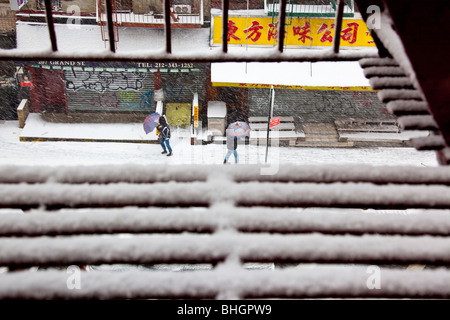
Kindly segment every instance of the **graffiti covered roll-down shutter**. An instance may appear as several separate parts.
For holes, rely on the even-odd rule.
[[[170,72],[162,72],[161,75],[162,88],[164,93],[164,101],[168,103],[192,103],[193,98],[195,93],[197,93],[200,101],[203,101],[206,95],[206,91],[207,71],[208,65],[196,65],[196,68],[191,68],[189,72],[184,72],[180,70],[176,71],[173,69],[167,70]]]
[[[122,112],[150,111],[154,109],[154,105],[152,104],[154,89],[153,75],[151,73],[135,71],[121,70],[118,67],[113,70],[95,68],[88,70],[68,70],[64,71],[67,98],[69,111],[91,111]]]
[[[177,64],[170,68],[161,63],[161,67],[155,67],[153,63],[150,67],[131,68],[125,67],[96,67],[72,68],[64,71],[67,98],[69,111],[131,112],[151,112],[155,110],[155,75],[160,72],[161,85],[164,93],[164,102],[179,102],[190,103],[197,92],[201,100],[205,97],[206,87],[206,66],[195,66],[191,64],[184,69]]]

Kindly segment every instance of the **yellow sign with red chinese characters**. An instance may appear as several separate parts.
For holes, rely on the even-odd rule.
[[[196,128],[198,127],[199,119],[198,108],[199,110],[198,106],[194,106],[194,127]]]
[[[236,17],[230,16],[228,22],[228,42],[230,45],[251,46],[273,46],[277,45],[278,35],[278,25],[277,20],[270,17]],[[292,19],[288,18],[289,24],[286,24],[285,39],[285,45],[290,46],[315,47],[332,46],[335,30],[335,20],[323,18],[298,18],[292,17]],[[361,19],[352,19],[344,18],[342,27],[340,47],[376,47],[365,22]],[[213,45],[220,45],[222,42],[222,16],[213,16]]]

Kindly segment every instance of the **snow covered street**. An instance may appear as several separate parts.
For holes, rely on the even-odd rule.
[[[87,165],[110,164],[161,164],[165,163],[173,165],[188,164],[221,164],[226,153],[226,146],[218,144],[200,145],[191,145],[189,132],[182,130],[173,130],[171,141],[175,156],[168,158],[161,154],[160,144],[136,143],[97,142],[43,142],[20,142],[19,137],[23,129],[19,129],[18,120],[0,122],[0,164],[35,165]],[[310,165],[321,164],[329,165],[340,164],[397,165],[423,166],[432,167],[438,165],[434,152],[417,151],[413,148],[310,148],[288,147],[269,147],[268,163],[290,163]],[[265,164],[266,145],[239,145],[238,150],[240,163],[251,164]],[[61,124],[63,131],[70,131],[73,125],[69,124]],[[143,129],[141,134],[145,136]],[[234,160],[232,156],[231,160],[232,164]]]

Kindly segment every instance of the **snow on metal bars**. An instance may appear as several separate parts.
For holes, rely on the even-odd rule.
[[[0,166],[0,267],[0,298],[27,299],[197,298],[216,299],[331,297],[402,297],[441,298],[450,296],[450,272],[446,267],[450,261],[450,171],[449,167],[357,166],[283,166],[273,175],[261,174],[263,166],[243,165],[234,167],[181,165],[156,167],[119,165],[104,167],[30,167]],[[80,268],[80,289],[68,289],[68,268]],[[381,287],[375,289],[368,284],[369,270],[380,270]],[[190,272],[174,271],[180,266],[190,266]],[[111,271],[114,266],[124,266],[125,271]]]
[[[346,166],[336,168],[283,166],[273,175],[265,175],[262,166],[242,166],[238,168],[181,166],[152,168],[115,166],[76,168],[24,167],[0,166],[0,265],[6,268],[0,275],[0,298],[58,299],[63,298],[85,299],[138,298],[205,298],[232,299],[278,297],[450,297],[450,272],[445,267],[450,261],[450,186],[450,172],[447,167],[429,168]],[[46,11],[52,50],[25,52],[18,50],[0,50],[0,59],[29,60],[35,59],[124,61],[131,60],[214,62],[227,61],[337,61],[379,57],[376,50],[339,51],[339,42],[331,50],[283,52],[283,46],[260,53],[228,53],[226,40],[220,50],[203,53],[173,53],[171,48],[170,19],[165,19],[166,45],[163,52],[150,55],[144,52],[116,53],[113,42],[106,52],[58,52],[51,11]],[[68,288],[68,268],[81,266],[88,271],[82,271],[79,291]],[[197,266],[194,272],[161,271],[157,265],[179,263]],[[103,264],[134,264],[134,269],[122,272],[98,271]],[[368,286],[368,271],[381,267],[381,288]],[[434,266],[423,270],[403,270],[410,264]],[[249,273],[248,264],[266,265],[264,269]],[[400,98],[402,92],[386,92],[385,99]],[[226,21],[229,2],[225,0],[222,19]],[[284,26],[284,10],[280,10],[281,30]],[[342,22],[338,9],[336,26]],[[402,80],[394,86],[410,85]]]

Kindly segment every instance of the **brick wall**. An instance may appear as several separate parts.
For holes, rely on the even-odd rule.
[[[16,20],[15,12],[10,10],[10,6],[9,3],[0,3],[0,31],[11,31],[15,30],[15,26]]]

